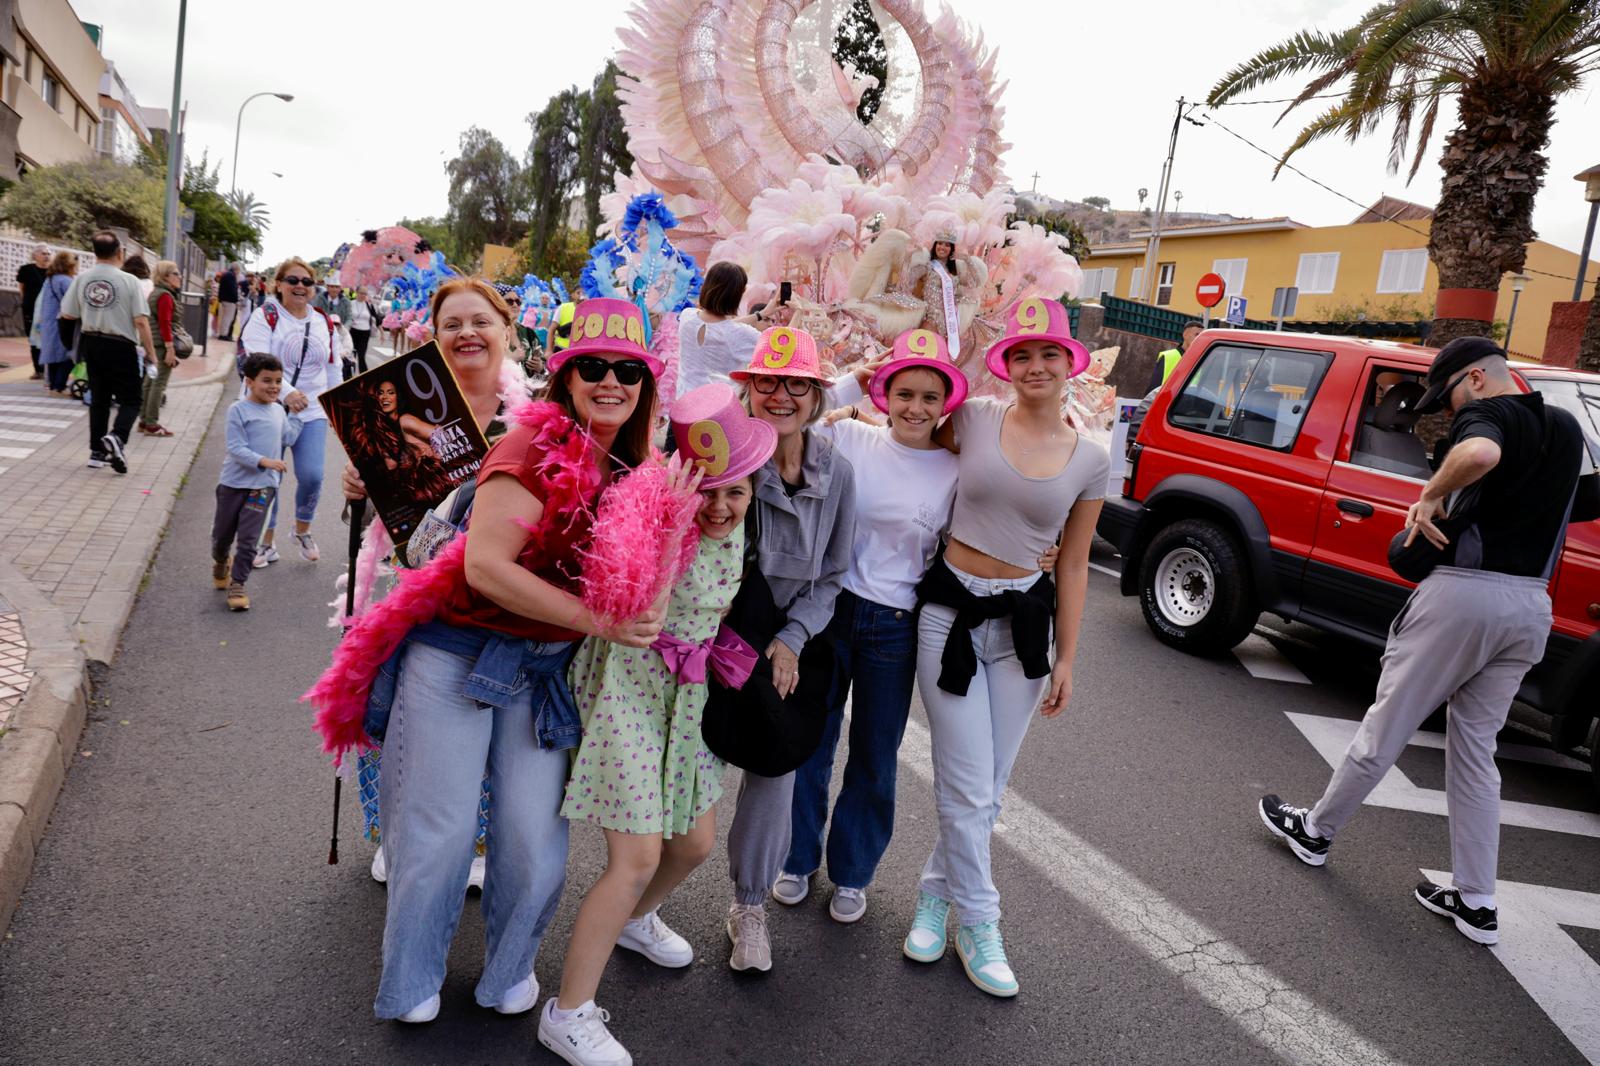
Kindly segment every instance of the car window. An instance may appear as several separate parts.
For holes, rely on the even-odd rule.
[[[1369,369],[1361,397],[1360,413],[1351,444],[1349,460],[1354,465],[1412,478],[1427,479],[1432,472],[1429,460],[1433,438],[1432,427],[1419,424],[1415,408],[1425,389],[1424,373],[1412,369],[1378,364]]]
[[[1169,408],[1168,423],[1181,428],[1277,449],[1291,449],[1329,358],[1320,353],[1219,343],[1208,350]]]
[[[1577,380],[1529,377],[1528,381],[1551,405],[1564,409],[1574,416],[1583,430],[1591,456],[1595,461],[1600,462],[1600,384]]]

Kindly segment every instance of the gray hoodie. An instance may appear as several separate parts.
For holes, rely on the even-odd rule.
[[[755,493],[759,526],[758,563],[779,608],[787,612],[788,621],[777,637],[798,655],[809,640],[825,630],[831,619],[836,599],[849,566],[854,534],[854,478],[850,462],[829,442],[808,431],[804,435],[802,467],[803,487],[791,498],[786,493],[773,458],[755,474]]]

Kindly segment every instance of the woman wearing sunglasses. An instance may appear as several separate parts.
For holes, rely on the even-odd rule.
[[[338,332],[327,315],[311,305],[316,283],[313,272],[303,259],[291,258],[278,265],[274,275],[275,297],[268,299],[247,321],[239,342],[246,354],[266,353],[277,357],[284,368],[282,401],[290,416],[302,423],[299,437],[291,448],[296,485],[294,535],[301,557],[314,563],[321,556],[311,531],[323,481],[327,418],[317,396],[341,381]],[[278,503],[275,498],[255,566],[260,568],[280,559],[274,545]]]
[[[661,632],[661,610],[608,627],[595,618],[579,598],[581,562],[591,542],[591,520],[604,486],[649,457],[659,362],[644,349],[641,312],[626,300],[596,299],[578,305],[572,346],[553,361],[549,402],[524,405],[482,462],[465,547],[463,580],[445,597],[434,621],[411,628],[396,657],[386,730],[382,810],[389,879],[382,975],[375,1010],[378,1017],[419,1023],[436,1017],[449,947],[460,916],[482,785],[486,778],[493,800],[483,900],[487,958],[476,991],[477,1003],[508,1015],[532,1010],[539,995],[533,961],[565,884],[567,824],[558,814],[568,776],[569,750],[577,746],[581,728],[566,676],[576,643],[588,634],[637,649],[648,647]],[[494,327],[464,317],[460,332],[500,335],[509,319],[503,300],[463,281],[494,308]],[[433,320],[447,345],[454,313],[448,300]],[[568,1022],[588,1032],[593,1004],[584,1004]],[[479,340],[474,358],[489,358],[490,349]]]

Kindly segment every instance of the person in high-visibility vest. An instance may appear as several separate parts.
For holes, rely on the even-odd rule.
[[[570,300],[561,304],[556,310],[550,334],[549,352],[553,354],[567,348],[571,342],[571,329],[576,304]]]
[[[1178,347],[1162,351],[1158,353],[1148,391],[1159,389],[1168,379],[1176,368],[1184,353],[1201,330],[1200,323],[1191,322],[1183,328],[1181,341]]]

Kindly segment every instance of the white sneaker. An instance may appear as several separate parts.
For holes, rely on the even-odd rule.
[[[320,551],[312,535],[308,533],[295,533],[294,536],[298,546],[301,557],[308,562],[317,562],[320,557]]]
[[[798,905],[808,897],[810,885],[810,876],[801,876],[784,872],[779,875],[771,889],[771,895],[777,902],[790,906]]]
[[[371,875],[373,880],[381,884],[386,884],[388,871],[384,852],[380,845],[374,856],[371,866]]]
[[[535,974],[530,972],[528,977],[514,985],[505,993],[502,999],[494,1008],[496,1012],[506,1015],[515,1015],[524,1013],[536,1007],[539,987]]]
[[[555,1018],[556,999],[552,996],[541,1013],[538,1031],[539,1042],[573,1066],[632,1066],[632,1056],[609,1032],[605,1023],[609,1021],[609,1014],[590,1000],[561,1021]]]
[[[433,1021],[437,1017],[440,1007],[440,996],[436,993],[413,1009],[399,1016],[398,1021],[409,1024],[419,1024]]]
[[[867,900],[865,890],[857,888],[836,887],[830,900],[829,913],[834,920],[843,924],[851,924],[861,919],[866,912]]]
[[[659,916],[658,911],[653,910],[645,916],[627,921],[617,941],[617,946],[640,953],[658,965],[669,968],[682,968],[692,964],[694,957],[693,949],[686,939],[671,929]]]
[[[471,863],[467,885],[468,890],[476,889],[481,892],[483,888],[486,876],[486,856],[479,856],[475,855]]]
[[[258,550],[252,563],[253,568],[264,568],[270,564],[280,561],[280,557],[274,545],[267,545]]]

